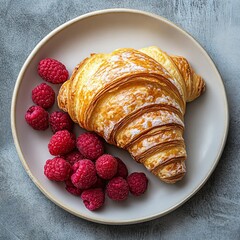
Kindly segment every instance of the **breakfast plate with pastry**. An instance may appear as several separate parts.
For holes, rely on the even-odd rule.
[[[178,26],[159,16],[141,11],[129,9],[107,9],[86,14],[69,21],[52,31],[34,48],[21,69],[15,87],[12,100],[11,119],[12,132],[19,157],[28,175],[44,195],[59,206],[72,214],[91,221],[107,224],[131,224],[146,221],[160,217],[176,209],[188,200],[205,184],[217,165],[226,141],[229,121],[227,99],[222,79],[212,60],[196,40]],[[104,161],[112,161],[110,156],[121,161],[127,166],[129,176],[133,173],[139,173],[139,177],[122,179],[114,182],[111,178],[116,178],[116,170],[112,177],[109,168],[114,169],[114,159],[105,172],[101,172],[104,167],[98,157],[91,157],[96,145],[99,138],[104,146]],[[33,96],[32,90],[42,83],[47,83],[55,94],[50,108],[41,108],[40,100]],[[97,182],[96,176],[103,179],[106,184],[103,191],[105,204],[96,211],[89,211],[96,201],[89,192],[88,188]],[[58,124],[50,118],[56,110],[68,116],[74,126],[71,134],[66,133],[66,129],[51,131]],[[71,166],[64,156],[71,151],[79,151],[83,158]],[[80,136],[93,133],[94,147],[89,143]],[[91,177],[95,182],[84,188],[80,181],[87,182]],[[54,67],[39,64],[42,59],[51,59],[46,61]],[[67,194],[65,186],[67,180],[71,184],[66,186],[75,194]],[[50,72],[54,70],[60,81],[56,80]],[[35,103],[34,113],[29,110]],[[47,163],[46,159],[55,159]],[[62,70],[64,77],[59,77]],[[141,187],[145,189],[140,195]],[[44,116],[44,121],[38,116]],[[91,149],[85,155],[86,149]],[[50,124],[45,124],[45,119]],[[61,142],[57,146],[56,141]],[[112,197],[117,195],[119,199]]]

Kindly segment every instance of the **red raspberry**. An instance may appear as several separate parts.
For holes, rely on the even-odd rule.
[[[128,170],[125,164],[120,158],[116,157],[114,158],[116,158],[118,162],[118,166],[116,175],[114,176],[118,176],[123,178],[126,179],[128,175]]]
[[[52,113],[51,112],[49,119],[50,126],[52,130],[53,134],[54,133],[61,130],[65,130],[72,131],[73,126],[73,122],[68,113],[60,112],[61,111],[56,111]]]
[[[93,160],[94,160],[101,156],[104,152],[104,148],[103,143],[97,135],[93,133],[86,132],[86,133],[81,134],[77,139],[77,147],[81,154],[88,159]]]
[[[140,196],[140,195],[144,194],[147,189],[148,184],[148,180],[145,174],[141,172],[134,172],[128,176],[127,180],[129,187],[131,193],[136,196]]]
[[[116,177],[112,179],[108,182],[106,189],[107,194],[109,198],[113,200],[120,201],[127,199],[129,192],[129,187],[127,182],[124,178],[120,177]]]
[[[101,189],[105,188],[106,183],[104,179],[103,179],[98,176],[97,177],[97,181],[90,187],[93,188],[103,188]],[[72,166],[72,170],[71,168],[72,173],[75,173],[79,167],[80,165],[80,161],[77,162],[75,162]]]
[[[53,89],[48,85],[45,83],[43,83],[35,87],[32,91],[32,99],[34,103],[44,108],[48,108],[52,107],[55,101],[55,93]]]
[[[75,172],[71,177],[71,180],[75,187],[82,189],[87,189],[91,187],[97,180],[96,170],[93,162],[87,159],[83,159],[85,160],[81,160],[73,165],[77,166],[76,165],[78,164],[79,166]]]
[[[44,167],[44,173],[47,178],[54,181],[63,181],[67,179],[69,177],[71,169],[71,165],[63,159],[59,157],[55,157],[55,158],[47,160]]]
[[[67,131],[67,130],[64,130],[56,132],[53,136],[52,136],[48,145],[48,147],[50,154],[55,155],[63,155],[68,153],[74,149],[75,147],[75,136],[74,134]]]
[[[82,190],[78,188],[75,187],[71,181],[71,179],[67,179],[65,182],[65,186],[66,184],[65,188],[68,192],[76,196],[80,196],[82,192]]]
[[[78,151],[76,150],[73,151],[63,156],[62,157],[68,162],[72,165],[73,165],[80,160],[84,159],[83,155]]]
[[[95,164],[97,173],[100,177],[107,180],[113,178],[117,172],[118,165],[118,161],[112,156],[108,154],[105,154],[103,155],[97,159]]]
[[[38,67],[38,72],[39,76],[48,82],[55,84],[62,83],[66,81],[68,79],[69,75],[67,70],[65,66],[60,62],[54,59],[48,58],[47,58],[40,61]]]
[[[103,206],[105,200],[105,196],[103,190],[99,188],[95,188],[95,189],[84,190],[82,194],[81,193],[81,197],[83,201],[83,202],[87,209],[90,209],[88,210],[93,211]]]
[[[46,110],[39,106],[31,106],[27,111],[25,115],[25,119],[26,121],[33,129],[38,130],[45,130],[48,128],[49,124],[48,117],[48,113]]]

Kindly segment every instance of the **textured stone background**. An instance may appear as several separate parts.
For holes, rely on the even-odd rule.
[[[239,149],[240,139],[239,116],[240,90],[239,69],[240,55],[240,0],[234,0],[164,0],[160,1],[154,0],[145,1],[129,0],[108,0],[100,1],[96,0],[80,1],[75,0],[69,1],[45,0],[8,1],[0,0],[0,79],[1,83],[0,92],[0,157],[0,239],[94,239],[233,239],[240,239],[240,154]],[[32,182],[24,170],[18,158],[13,142],[10,127],[10,104],[15,81],[22,65],[34,46],[47,34],[56,27],[75,17],[88,12],[100,9],[122,7],[139,9],[155,13],[167,18],[185,29],[200,42],[214,60],[223,78],[228,96],[230,112],[230,124],[229,135],[225,150],[215,171],[204,187],[190,200],[177,210],[159,219],[141,224],[126,226],[108,226],[92,223],[78,218],[59,208],[45,197]]]

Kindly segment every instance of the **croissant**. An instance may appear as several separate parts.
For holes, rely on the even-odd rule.
[[[187,60],[183,57],[177,56],[171,56],[156,47],[149,47],[138,50],[127,48],[118,49],[108,54],[93,54],[88,58],[84,59],[75,69],[70,79],[61,86],[58,96],[58,104],[61,109],[69,113],[70,117],[84,129],[95,132],[102,137],[109,143],[128,150],[131,155],[137,162],[141,163],[161,180],[168,183],[174,183],[183,178],[186,172],[185,160],[187,156],[183,137],[186,102],[192,101],[199,96],[205,89],[205,84],[202,78],[194,72]]]

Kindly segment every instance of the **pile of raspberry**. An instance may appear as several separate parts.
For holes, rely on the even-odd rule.
[[[145,174],[141,172],[134,172],[128,175],[128,170],[124,162],[119,158],[105,153],[103,140],[97,135],[91,132],[87,132],[80,134],[77,138],[73,132],[73,122],[67,113],[59,111],[51,111],[49,110],[53,105],[55,101],[55,92],[49,85],[43,83],[32,89],[32,99],[35,104],[28,109],[25,115],[26,122],[35,130],[45,130],[50,126],[53,134],[49,141],[48,146],[49,153],[55,157],[48,159],[44,166],[44,174],[49,180],[65,183],[65,188],[69,193],[81,198],[86,208],[92,211],[96,210],[103,206],[105,201],[105,195],[115,201],[122,201],[127,199],[130,193],[134,196],[140,196],[146,192],[148,184],[148,180]],[[68,79],[68,73],[65,66],[57,60],[47,58],[39,62],[38,72],[42,79],[53,84],[62,83]]]
[[[46,81],[36,86],[32,91],[32,100],[35,105],[30,106],[25,115],[25,120],[33,129],[38,130],[45,130],[49,128],[49,124],[54,133],[60,130],[67,130],[71,131],[73,126],[73,122],[66,112],[65,113],[58,111],[50,113],[50,111],[53,106],[55,102],[55,93],[53,89],[47,82],[51,84],[57,84],[65,82],[68,78],[69,74],[66,68],[62,63],[57,60],[50,58],[45,58],[39,62],[38,67],[38,73],[41,78]]]
[[[94,133],[88,132],[80,134],[76,140],[73,134],[66,130],[55,132],[50,140],[48,147],[51,154],[57,156],[52,159],[47,161],[44,167],[44,173],[48,179],[55,181],[65,182],[65,187],[68,192],[76,196],[80,196],[86,208],[92,211],[97,209],[103,206],[105,201],[105,194],[111,199],[117,201],[122,201],[127,199],[130,193],[135,196],[140,196],[147,190],[148,180],[145,173],[135,172],[128,175],[128,170],[125,164],[121,159],[108,154],[104,153],[104,145],[102,140]]]

